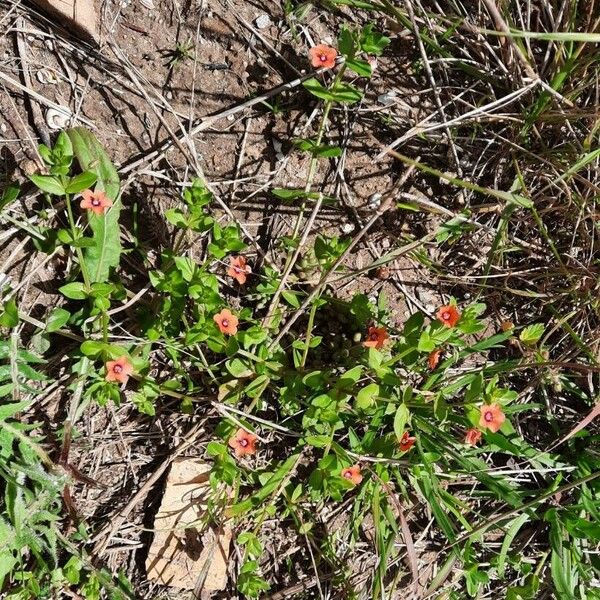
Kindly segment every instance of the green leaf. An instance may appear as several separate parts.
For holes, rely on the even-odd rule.
[[[68,321],[71,315],[67,310],[60,308],[55,308],[50,314],[47,319],[46,324],[46,331],[50,333],[54,332],[62,328]]]
[[[66,187],[65,191],[70,194],[76,194],[84,190],[89,189],[96,183],[97,179],[97,175],[90,171],[86,171],[72,178]]]
[[[343,103],[347,103],[351,104],[360,101],[362,97],[362,93],[351,85],[338,82],[335,86],[331,91],[333,101]]]
[[[47,193],[61,196],[65,194],[65,190],[59,180],[52,176],[44,175],[33,174],[29,176],[29,177],[32,182],[41,190]]]
[[[3,310],[0,314],[0,326],[12,328],[17,326],[19,322],[19,318],[17,306],[15,300],[11,299],[4,304]]]
[[[352,32],[348,28],[344,26],[341,31],[340,35],[338,39],[338,49],[341,54],[347,57],[352,57],[355,51],[354,44],[354,38]]]
[[[541,323],[535,323],[524,328],[519,335],[519,339],[525,344],[532,345],[538,342],[542,336],[544,332],[544,325]]]
[[[365,53],[373,55],[379,55],[382,53],[386,46],[390,44],[391,39],[373,30],[374,25],[370,23],[364,27],[362,31],[359,43],[361,48]]]
[[[358,59],[347,59],[345,63],[347,67],[353,71],[357,74],[362,77],[370,77],[372,73],[372,68],[370,64],[366,61]]]
[[[312,94],[317,97],[321,99],[330,101],[334,99],[333,98],[331,92],[325,87],[315,78],[311,78],[303,82],[303,86]]]
[[[509,528],[502,544],[497,564],[497,571],[500,578],[504,577],[505,568],[507,555],[514,539],[520,529],[530,518],[527,513],[523,513],[515,518]]]
[[[80,282],[73,282],[63,286],[59,288],[59,291],[66,297],[70,299],[81,300],[87,298],[87,293],[85,290],[84,284]]]
[[[380,393],[380,389],[378,384],[373,383],[368,385],[359,391],[356,396],[356,404],[357,408],[363,409],[368,409],[376,403],[376,400]]]
[[[19,195],[20,191],[20,186],[14,183],[11,183],[5,188],[0,197],[0,211],[1,211],[17,199]]]
[[[110,269],[119,266],[121,247],[119,231],[119,218],[121,207],[121,201],[119,195],[120,184],[118,174],[103,148],[94,135],[84,128],[78,127],[67,131],[73,145],[73,149],[82,170],[93,172],[97,177],[96,190],[103,190],[113,202],[113,206],[104,214],[98,216],[89,210],[88,218],[95,245],[84,250],[84,258],[92,282],[103,282],[108,280]]]
[[[91,340],[86,340],[81,344],[80,349],[82,353],[86,356],[91,357],[95,357],[101,354],[106,348],[106,344],[102,342]]]
[[[398,406],[394,419],[394,431],[398,440],[400,440],[405,432],[405,428],[410,416],[410,412],[404,403],[403,403]]]

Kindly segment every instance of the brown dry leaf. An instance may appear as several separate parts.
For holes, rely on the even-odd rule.
[[[210,527],[203,532],[199,531],[199,522],[206,513],[208,495],[210,491],[209,479],[210,465],[194,458],[180,458],[173,461],[160,508],[154,523],[155,534],[146,563],[148,578],[163,584],[183,589],[194,589],[204,597],[211,592],[224,589],[227,582],[227,563],[232,534],[228,526],[219,529]]]
[[[74,24],[80,34],[93,40],[98,42],[98,30],[96,10],[95,11],[94,0],[33,0],[33,2],[43,10],[52,14],[56,23],[68,29]],[[68,19],[68,23],[63,22],[65,18]]]

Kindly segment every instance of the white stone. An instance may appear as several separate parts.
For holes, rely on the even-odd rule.
[[[265,29],[271,26],[272,25],[272,21],[269,15],[268,15],[264,13],[260,15],[260,16],[256,18],[255,23],[256,27],[259,29]]]

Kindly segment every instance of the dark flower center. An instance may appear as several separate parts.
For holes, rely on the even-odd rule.
[[[229,325],[229,320],[227,319],[223,319],[222,322],[221,321],[223,327],[228,327]]]
[[[370,339],[374,341],[378,340],[379,337],[377,333],[375,332],[374,332],[370,334]]]
[[[96,198],[94,198],[91,200],[91,204],[96,207],[97,207],[101,205],[101,203],[100,199]]]
[[[248,439],[244,438],[243,438],[239,440],[239,444],[243,447],[247,447],[248,445]]]
[[[324,54],[320,54],[319,56],[319,60],[322,62],[326,62],[327,60],[327,56]]]
[[[450,314],[448,311],[446,311],[442,313],[442,318],[445,320],[449,320],[451,315]]]
[[[114,373],[118,374],[122,373],[123,369],[122,365],[116,364],[118,365],[114,365],[113,370]]]
[[[492,411],[486,411],[484,415],[484,418],[486,422],[490,422],[494,419]]]
[[[343,476],[347,479],[351,479],[353,475],[351,471],[345,471]]]

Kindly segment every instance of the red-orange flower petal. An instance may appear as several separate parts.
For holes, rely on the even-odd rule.
[[[428,356],[428,365],[431,370],[435,369],[437,366],[440,360],[441,354],[442,356],[443,350],[441,349],[434,349]]]
[[[237,316],[233,315],[229,309],[223,309],[220,313],[215,314],[213,318],[219,329],[223,334],[230,335],[235,335],[237,332],[237,328],[239,321]]]
[[[494,403],[481,405],[479,427],[486,428],[495,433],[501,428],[506,419],[505,415],[500,405]]]
[[[230,263],[229,267],[227,271],[227,275],[233,277],[240,285],[244,285],[246,283],[247,277],[252,271],[246,260],[244,256],[231,256],[230,259]]]
[[[82,192],[82,199],[79,206],[84,209],[91,210],[98,215],[102,215],[108,208],[112,206],[112,201],[107,197],[103,191],[94,191],[87,189]]]
[[[335,65],[337,54],[337,50],[329,46],[323,44],[319,44],[309,50],[309,56],[313,67],[322,67],[331,68]]]
[[[402,436],[399,443],[401,451],[408,451],[413,446],[416,441],[416,437],[411,437],[408,431],[405,431]]]
[[[106,371],[105,380],[111,382],[126,383],[129,377],[134,371],[133,366],[127,356],[123,356],[114,361],[107,361],[105,365]]]
[[[436,318],[444,325],[448,327],[453,327],[457,324],[460,319],[461,315],[454,304],[440,307],[436,314]]]
[[[464,441],[466,445],[476,446],[482,437],[482,433],[479,429],[471,428],[466,431]]]
[[[389,337],[389,336],[385,328],[381,327],[373,327],[373,326],[368,329],[367,339],[363,342],[363,346],[368,347],[379,349],[383,347],[385,342]]]
[[[350,481],[355,485],[361,484],[363,478],[361,472],[360,465],[355,465],[350,467],[346,468],[341,471],[341,476],[346,479]]]
[[[229,446],[234,449],[235,456],[241,457],[245,455],[251,455],[256,453],[256,446],[257,436],[241,428],[239,428],[235,435],[230,438],[228,442]]]

